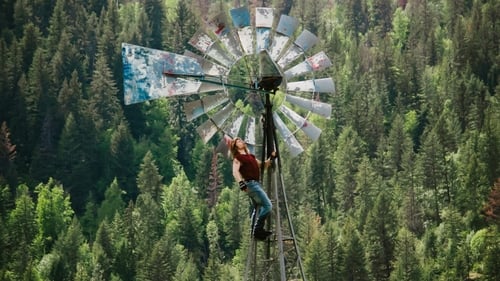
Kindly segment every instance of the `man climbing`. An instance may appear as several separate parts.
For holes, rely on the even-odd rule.
[[[233,164],[232,169],[235,180],[239,183],[240,189],[248,194],[254,205],[253,216],[252,216],[255,220],[252,231],[253,237],[259,240],[265,240],[272,232],[264,230],[265,220],[269,215],[272,208],[272,203],[260,184],[260,167],[262,163],[252,154],[250,152],[246,144],[242,139],[237,137],[232,140],[230,146],[230,150],[233,157]],[[276,158],[276,153],[272,152],[271,157],[264,162],[264,168],[270,167],[272,159]],[[256,215],[257,209],[259,213]]]

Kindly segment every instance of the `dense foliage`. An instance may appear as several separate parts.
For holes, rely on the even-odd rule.
[[[181,53],[198,27],[201,16],[227,10],[242,1],[165,0],[121,1],[90,0],[24,1],[3,0],[0,7],[0,280],[241,280],[247,239],[247,199],[234,185],[228,161],[214,154],[214,143],[204,145],[195,133],[196,122],[186,122],[182,109],[184,98],[161,100],[130,106],[123,106],[120,44],[126,42]],[[323,128],[322,137],[297,158],[282,157],[284,176],[308,280],[500,280],[500,49],[500,1],[496,0],[276,0],[263,2],[300,19],[301,26],[319,35],[321,41],[314,50],[325,50],[335,65],[325,73],[336,81],[337,94],[321,98],[335,107],[331,120],[313,120]]]

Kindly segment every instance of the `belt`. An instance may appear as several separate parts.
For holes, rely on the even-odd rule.
[[[258,182],[260,181],[254,180],[245,180],[246,183],[254,182]]]

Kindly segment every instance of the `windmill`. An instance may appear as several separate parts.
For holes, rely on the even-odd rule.
[[[125,43],[122,44],[122,51],[124,75],[124,100],[126,105],[160,98],[184,96],[189,96],[194,98],[183,105],[188,122],[206,115],[206,120],[196,129],[205,144],[219,131],[230,139],[240,135],[252,150],[260,150],[262,160],[268,157],[272,151],[279,151],[278,134],[289,155],[294,158],[305,150],[295,135],[300,131],[313,142],[320,136],[322,130],[309,121],[309,117],[314,114],[327,118],[331,116],[331,105],[319,101],[320,94],[335,93],[334,81],[329,77],[316,78],[315,74],[331,66],[331,61],[323,51],[308,57],[308,52],[319,39],[307,30],[298,31],[299,23],[296,19],[287,15],[278,16],[273,8],[258,7],[252,12],[246,7],[230,9],[228,18],[224,12],[207,20],[205,25],[196,32],[189,42],[194,51],[185,51],[183,55]],[[281,161],[279,156],[277,163],[262,179],[274,206],[272,220],[275,236],[263,243],[261,263],[257,262],[258,244],[252,239],[250,244],[245,273],[245,280],[287,280],[293,278],[305,278],[299,249],[289,210],[281,169]]]

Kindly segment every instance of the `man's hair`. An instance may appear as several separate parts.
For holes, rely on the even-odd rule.
[[[236,146],[237,139],[242,140],[241,138],[237,137],[235,137],[231,142],[230,150],[233,157],[234,159],[236,155],[239,154],[238,149]],[[249,154],[250,153],[247,146],[246,147],[246,142],[242,141],[245,143],[245,147],[244,148],[247,154]]]

